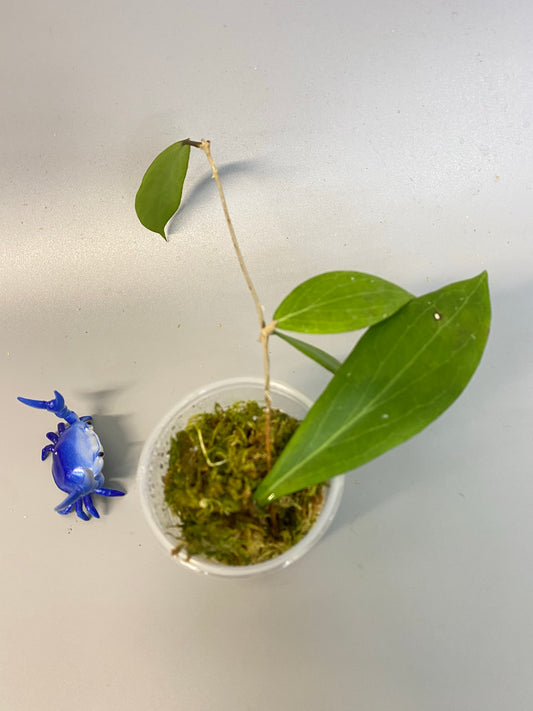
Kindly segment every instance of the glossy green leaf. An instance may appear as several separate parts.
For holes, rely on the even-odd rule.
[[[136,196],[135,207],[138,218],[143,225],[150,230],[158,233],[166,240],[165,226],[178,209],[181,201],[184,180],[187,172],[190,150],[190,146],[180,141],[171,145],[157,156],[146,171]]]
[[[274,318],[279,329],[305,333],[337,333],[365,328],[386,318],[394,313],[413,297],[410,293],[392,283],[372,275],[354,271],[334,271],[325,273],[309,279],[298,286],[283,300],[274,313]]]
[[[318,483],[363,464],[410,438],[432,422],[455,401],[470,380],[481,358],[488,335],[490,322],[490,304],[487,275],[485,271],[475,278],[452,284],[428,295],[411,300],[391,318],[371,327],[362,337],[315,404],[256,493],[255,498],[261,504],[310,485]]]
[[[289,336],[280,332],[275,331],[273,333],[313,360],[334,374],[341,365],[340,361],[321,349],[310,344]]]

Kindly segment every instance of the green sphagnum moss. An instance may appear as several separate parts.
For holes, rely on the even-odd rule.
[[[248,565],[262,562],[277,556],[298,542],[309,530],[319,514],[323,500],[323,485],[317,485],[281,498],[263,509],[252,498],[255,490],[267,474],[265,447],[265,410],[257,402],[239,402],[226,409],[217,404],[213,413],[199,414],[190,419],[186,428],[178,433],[171,442],[169,468],[165,478],[165,499],[170,508],[180,519],[180,542],[175,551],[185,550],[188,556],[199,555],[230,565]],[[271,412],[272,464],[277,458],[298,426],[299,421],[274,408]]]

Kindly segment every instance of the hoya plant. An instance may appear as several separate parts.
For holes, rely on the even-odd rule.
[[[185,139],[172,144],[157,156],[146,171],[136,197],[135,207],[140,223],[166,240],[166,226],[179,208],[192,148],[203,152],[210,164],[235,252],[257,312],[264,363],[265,391],[265,418],[263,439],[267,465],[266,474],[253,492],[253,504],[262,509],[283,497],[320,484],[339,474],[350,471],[409,439],[430,424],[454,402],[463,391],[479,364],[488,337],[490,322],[490,299],[486,272],[420,296],[377,276],[357,271],[340,270],[319,274],[296,286],[273,311],[271,318],[267,319],[247,268],[233,228],[218,171],[211,153],[210,142]],[[274,461],[272,454],[272,416],[270,402],[269,338],[278,337],[329,371],[333,377]],[[293,334],[330,334],[363,330],[363,336],[358,332],[356,343],[343,362]]]

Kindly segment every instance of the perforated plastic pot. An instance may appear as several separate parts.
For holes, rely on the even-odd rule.
[[[170,443],[173,436],[187,425],[189,418],[196,414],[213,411],[216,402],[225,407],[239,401],[254,400],[261,403],[264,397],[264,383],[260,378],[244,377],[220,381],[199,389],[182,400],[161,420],[145,444],[139,462],[137,475],[143,511],[154,534],[170,555],[177,545],[177,527],[180,521],[169,509],[164,500],[163,478],[168,468]],[[337,476],[332,479],[325,493],[325,500],[318,518],[310,531],[293,547],[277,557],[261,563],[244,566],[230,566],[197,556],[187,558],[184,552],[172,555],[172,559],[198,573],[235,578],[252,576],[285,568],[306,554],[320,539],[329,527],[338,509],[344,486],[344,476]],[[271,397],[273,406],[300,420],[304,417],[312,404],[308,398],[290,386],[277,382],[271,382]]]

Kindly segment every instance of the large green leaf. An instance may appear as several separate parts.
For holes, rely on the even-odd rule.
[[[331,372],[335,373],[337,371],[341,364],[338,360],[323,350],[313,345],[279,332],[275,331],[273,333],[313,360]]]
[[[490,322],[490,304],[487,275],[486,271],[475,278],[452,284],[430,294],[412,300],[392,317],[372,327],[365,333],[312,408],[267,477],[256,492],[255,498],[261,504],[357,467],[410,438],[429,424],[451,405],[464,389],[480,361],[488,335]]]
[[[136,196],[135,207],[138,218],[143,225],[150,230],[159,233],[166,240],[165,227],[167,223],[177,210],[181,201],[183,185],[187,171],[190,151],[190,146],[180,141],[171,145],[157,156],[146,171]]]
[[[307,333],[337,333],[365,328],[390,316],[413,297],[405,290],[376,276],[354,271],[332,271],[310,278],[298,286],[283,300],[274,313],[278,329]]]

